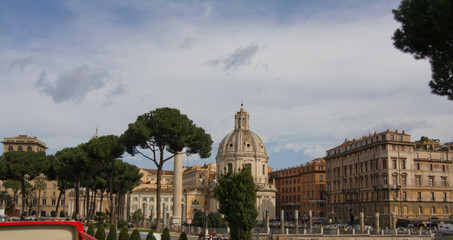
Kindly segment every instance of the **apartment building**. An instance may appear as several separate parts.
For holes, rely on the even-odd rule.
[[[299,166],[274,171],[269,173],[269,179],[276,182],[275,183],[277,189],[276,204],[277,216],[280,216],[280,211],[284,209],[285,218],[289,220],[294,219],[295,210],[299,210],[299,219],[307,219],[309,215],[309,211],[312,211],[313,217],[321,219],[326,216],[325,203],[326,180],[325,175],[325,160],[322,158],[318,158]]]
[[[452,214],[453,204],[452,174],[453,149],[450,144],[440,145],[439,140],[420,139],[423,141],[413,142],[410,135],[404,132],[386,130],[380,133],[373,133],[358,139],[346,140],[340,145],[328,150],[325,157],[326,163],[327,191],[328,198],[327,207],[327,216],[335,222],[344,223],[351,223],[359,221],[360,212],[364,212],[365,224],[371,225],[376,222],[376,213],[379,213],[380,226],[394,227],[399,219],[407,221],[418,222],[449,219]]]

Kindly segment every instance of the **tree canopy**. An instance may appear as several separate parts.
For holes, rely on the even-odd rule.
[[[36,152],[14,151],[12,152],[6,152],[0,160],[0,166],[3,170],[2,179],[7,179],[16,180],[21,182],[22,204],[22,213],[25,209],[25,205],[27,201],[28,197],[26,193],[26,183],[25,176],[27,176],[30,181],[45,171],[48,167],[48,162],[44,152]]]
[[[393,36],[394,46],[404,52],[413,54],[416,59],[428,59],[431,65],[432,74],[432,78],[429,84],[434,95],[447,96],[448,100],[453,100],[453,1],[439,0],[403,0],[398,9],[393,10],[394,18],[403,25],[402,27],[396,30]]]
[[[230,233],[230,238],[233,240],[250,240],[252,236],[252,229],[256,226],[258,213],[256,206],[256,194],[257,190],[251,172],[250,168],[244,167],[237,173],[228,173],[219,177],[218,185],[215,190],[215,197],[219,202],[219,212],[225,215],[225,218],[228,223],[231,230]]]
[[[197,154],[202,158],[206,158],[210,156],[212,140],[209,134],[205,133],[204,129],[198,127],[185,115],[180,113],[179,109],[167,108],[159,108],[139,116],[135,123],[129,124],[128,128],[121,137],[121,141],[125,147],[126,151],[132,155],[139,154],[152,161],[156,165],[157,169],[156,209],[157,217],[156,229],[160,231],[160,206],[161,175],[163,166],[165,162],[173,158],[176,153],[181,152],[185,150],[187,154]],[[142,150],[150,150],[149,155]]]

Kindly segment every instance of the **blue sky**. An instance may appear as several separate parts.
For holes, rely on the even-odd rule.
[[[120,135],[137,116],[159,107],[175,107],[212,135],[214,142],[211,159],[200,159],[196,156],[189,157],[189,165],[215,161],[218,145],[224,136],[233,129],[234,115],[240,108],[241,100],[251,116],[251,129],[264,140],[270,158],[269,165],[277,169],[295,166],[325,155],[325,150],[341,144],[346,139],[359,138],[373,131],[404,130],[415,140],[424,135],[446,142],[453,141],[451,100],[429,94],[430,67],[427,61],[419,61],[393,48],[391,35],[399,25],[393,18],[391,10],[398,7],[399,1],[324,0],[314,1],[43,1],[8,0],[1,3],[0,16],[0,100],[3,104],[0,122],[0,138],[26,134],[37,137],[48,144],[48,154],[88,141],[98,127],[100,135],[114,134]],[[138,157],[124,156],[127,161],[146,168],[154,168],[151,162]],[[173,163],[169,162],[164,168],[171,169]]]

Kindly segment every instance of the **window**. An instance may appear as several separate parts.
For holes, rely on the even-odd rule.
[[[46,205],[46,199],[42,199],[42,205]]]
[[[401,164],[401,168],[404,169],[406,169],[406,160],[402,160]]]
[[[55,206],[56,204],[56,199],[52,199],[51,202],[52,206]]]
[[[133,201],[136,202],[138,201],[138,197],[133,197]]]
[[[442,186],[445,187],[447,186],[447,183],[446,178],[442,178]]]
[[[444,201],[447,201],[447,192],[446,194],[444,191],[443,196]]]
[[[435,214],[436,212],[435,208],[433,205],[431,208],[431,214]]]
[[[429,153],[428,158],[428,160],[431,160],[431,153]]]
[[[388,184],[388,182],[387,177],[384,177],[383,180],[384,186],[385,188]]]
[[[417,163],[416,166],[417,170],[420,170],[420,163]]]
[[[430,164],[430,171],[433,171],[433,164]]]
[[[445,172],[446,170],[446,166],[444,165],[442,165],[442,171]]]
[[[423,214],[423,210],[421,206],[419,206],[419,214]]]
[[[31,152],[32,151],[32,147],[30,146],[28,146],[27,149],[28,152]]]
[[[13,146],[9,146],[8,149],[9,152],[12,152],[13,150]]]
[[[434,185],[434,178],[433,177],[429,177],[429,186],[433,187]]]
[[[421,186],[421,177],[417,176],[419,177],[416,177],[416,180],[417,186]]]
[[[444,161],[444,155],[442,153],[440,156],[440,160],[443,161]]]
[[[397,186],[397,178],[395,175],[393,178],[393,184],[396,189]]]
[[[231,163],[229,163],[227,164],[228,168],[228,172],[232,172],[233,170],[233,164]]]
[[[387,200],[388,198],[388,192],[384,192],[384,200]]]
[[[444,214],[448,214],[448,207],[444,206]]]
[[[406,176],[402,176],[402,185],[405,186],[406,186]]]
[[[150,202],[154,202],[154,197],[150,197]]]
[[[421,192],[418,192],[417,194],[417,198],[418,200],[422,200],[422,197]]]
[[[144,196],[142,199],[143,202],[146,202],[147,200],[146,196],[145,198]]]
[[[23,151],[23,147],[21,146],[19,146],[17,150],[19,151]]]
[[[390,140],[394,140],[394,135],[391,135],[390,138]]]
[[[407,199],[407,193],[405,192],[403,192],[403,196],[402,197],[405,202]]]
[[[262,165],[262,174],[265,175],[265,165]]]
[[[397,164],[396,160],[392,160],[393,169],[397,169]]]
[[[434,192],[431,192],[431,200],[434,201],[435,201],[435,197]]]

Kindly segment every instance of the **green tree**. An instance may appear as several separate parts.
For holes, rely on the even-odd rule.
[[[212,141],[210,135],[205,133],[203,129],[196,126],[186,115],[181,114],[179,110],[170,108],[159,108],[148,113],[138,116],[136,122],[129,124],[128,128],[121,137],[122,142],[125,147],[127,152],[132,155],[139,154],[153,162],[157,168],[156,211],[157,215],[156,220],[156,229],[160,231],[161,209],[160,203],[161,177],[164,163],[173,158],[175,154],[181,152],[185,149],[187,154],[197,154],[202,158],[206,158],[210,156]],[[143,150],[150,150],[149,155]]]
[[[116,224],[114,223],[110,225],[109,233],[107,237],[107,240],[117,240],[117,231]]]
[[[118,240],[128,240],[130,239],[128,231],[128,228],[127,227],[123,227],[120,232],[119,235],[119,236]]]
[[[41,191],[45,190],[47,183],[43,177],[37,177],[34,183],[34,190],[38,192],[37,195],[38,195],[37,210],[38,220],[41,214],[40,211]]]
[[[256,189],[250,168],[244,167],[237,173],[228,173],[219,177],[218,185],[215,190],[215,197],[219,202],[219,212],[225,215],[226,220],[231,230],[230,233],[230,238],[233,240],[250,240],[252,236],[252,229],[256,226],[258,213],[256,207]]]
[[[59,181],[65,181],[69,184],[74,186],[75,198],[75,213],[73,218],[77,218],[80,213],[80,204],[79,206],[80,198],[80,191],[81,183],[82,179],[86,177],[85,173],[87,169],[89,169],[88,163],[88,159],[86,154],[83,150],[80,145],[78,147],[70,148],[66,148],[62,150],[57,152],[55,155],[56,158],[55,167],[56,174]]]
[[[156,238],[155,238],[153,230],[150,231],[150,233],[149,231],[145,240],[156,240]]]
[[[3,171],[3,173],[0,177],[4,180],[9,179],[13,180],[20,181],[21,185],[22,201],[22,212],[24,212],[26,203],[28,201],[26,191],[26,175],[28,178],[28,180],[32,180],[46,169],[48,168],[48,163],[44,152],[36,152],[14,151],[5,153],[3,157],[0,160],[0,167]]]
[[[134,187],[138,186],[143,175],[140,173],[140,169],[134,165],[124,162],[118,159],[115,163],[115,172],[114,187],[114,191],[116,194],[116,198],[118,202],[117,206],[120,208],[126,205],[125,200],[125,195],[130,192],[134,189]],[[125,212],[118,209],[119,213]]]
[[[3,187],[6,189],[11,189],[13,193],[12,200],[12,204],[13,214],[15,217],[16,213],[16,202],[18,198],[18,193],[21,188],[21,184],[20,181],[8,179],[3,182]]]
[[[138,226],[138,223],[143,221],[144,220],[144,216],[142,211],[141,209],[137,209],[133,214],[132,217],[133,222],[137,224]]]
[[[131,237],[130,235],[130,240],[139,240],[141,239],[140,236],[138,229],[134,229],[132,232]]]
[[[187,240],[187,236],[185,232],[182,232],[180,235],[179,240]]]
[[[207,226],[214,228],[226,228],[226,220],[223,218],[219,212],[210,212],[208,216],[208,221],[209,225]]]
[[[116,215],[115,214],[115,203],[113,197],[114,193],[115,165],[115,160],[121,157],[124,152],[124,149],[120,142],[119,136],[111,135],[106,136],[102,136],[98,138],[94,138],[89,141],[84,147],[84,148],[87,153],[93,164],[101,167],[104,171],[108,178],[109,188],[109,206],[111,215],[110,222],[112,225]]]
[[[168,228],[165,228],[162,233],[161,236],[161,240],[170,240],[170,232]]]
[[[95,233],[93,224],[89,224],[87,231],[87,235],[88,233],[89,235],[94,237]]]
[[[104,227],[104,224],[98,224],[97,226],[97,230],[95,234],[95,238],[99,240],[104,240],[106,239],[106,235]]]
[[[404,52],[413,54],[416,59],[428,59],[431,65],[432,74],[432,78],[429,84],[434,95],[447,96],[448,100],[453,100],[453,1],[439,0],[403,0],[398,9],[393,10],[394,18],[403,25],[402,27],[396,30],[393,36],[394,46]]]

